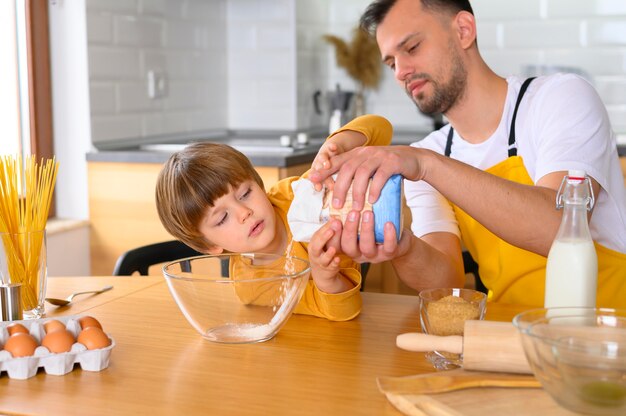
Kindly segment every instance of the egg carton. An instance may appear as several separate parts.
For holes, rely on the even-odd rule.
[[[116,342],[106,333],[112,344],[102,349],[88,350],[83,344],[75,342],[69,352],[61,353],[52,353],[40,343],[45,335],[44,325],[47,321],[56,320],[65,324],[67,330],[77,337],[81,330],[78,320],[84,315],[73,315],[71,316],[15,321],[6,321],[0,322],[0,373],[0,377],[6,371],[9,377],[13,379],[27,379],[34,376],[40,368],[44,368],[46,374],[55,375],[64,375],[72,371],[77,362],[83,370],[96,372],[108,368],[111,351]],[[10,352],[3,349],[9,336],[7,327],[15,323],[19,323],[25,326],[36,340],[39,345],[32,356],[13,358]]]

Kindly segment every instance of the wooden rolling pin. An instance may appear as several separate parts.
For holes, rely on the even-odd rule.
[[[464,336],[438,336],[419,333],[408,333],[399,335],[396,340],[397,346],[403,349],[413,351],[441,351],[459,354],[463,354],[463,369],[472,370],[533,374],[526,359],[518,330],[509,322],[500,322],[480,320],[467,320],[464,325]]]

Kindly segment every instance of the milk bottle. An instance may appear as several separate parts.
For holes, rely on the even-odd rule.
[[[562,221],[548,256],[546,272],[545,299],[544,307],[595,307],[596,303],[597,277],[598,268],[596,251],[589,230],[587,212],[592,208],[594,200],[590,182],[584,171],[570,170],[564,178],[557,195],[557,209],[563,208]]]

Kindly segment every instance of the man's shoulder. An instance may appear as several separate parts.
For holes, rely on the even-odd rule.
[[[530,97],[557,93],[560,91],[566,91],[570,93],[574,91],[594,91],[594,88],[590,81],[578,74],[560,72],[555,74],[536,76],[529,86],[526,94]],[[516,96],[526,78],[518,76],[509,76],[506,81],[514,88]]]

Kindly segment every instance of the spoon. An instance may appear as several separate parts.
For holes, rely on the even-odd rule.
[[[98,290],[90,291],[77,292],[72,294],[65,299],[49,298],[44,299],[49,303],[59,306],[65,306],[71,303],[74,297],[78,295],[87,294],[97,294],[113,289],[113,285],[109,285],[102,288]]]
[[[456,369],[436,373],[432,373],[400,377],[379,377],[377,380],[379,389],[384,393],[401,394],[430,394],[446,392],[470,388],[483,387],[533,388],[541,388],[540,382],[531,375],[511,374],[477,371],[469,371],[461,369]]]

